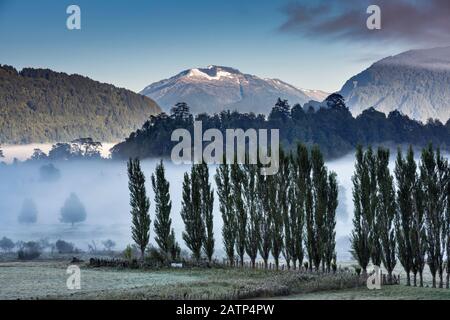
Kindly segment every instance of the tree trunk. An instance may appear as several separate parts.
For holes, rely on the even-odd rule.
[[[444,286],[443,274],[443,270],[441,270],[443,269],[439,270],[439,288],[443,288]]]
[[[393,284],[392,270],[388,270],[388,284],[391,285]],[[408,274],[408,279],[409,277],[409,272]],[[411,281],[409,280],[408,280],[409,282]],[[410,286],[410,283],[409,284]]]
[[[419,283],[420,287],[421,287],[425,286],[423,284],[423,271],[420,271],[419,274],[419,279],[420,285]]]
[[[414,287],[417,287],[417,272],[414,272],[413,275],[413,283]]]
[[[408,272],[406,273],[407,279],[406,287],[407,286],[411,286],[410,272]]]
[[[436,274],[433,274],[432,277],[432,288],[436,288]]]
[[[266,259],[264,259],[264,269],[267,270],[268,268],[268,260]]]
[[[253,258],[252,257],[251,262],[252,269],[255,269],[256,267],[256,265],[255,258]]]
[[[450,289],[450,270],[447,271],[446,282],[446,289]]]
[[[295,260],[294,258],[293,263],[293,270],[296,270],[297,268],[296,258]]]

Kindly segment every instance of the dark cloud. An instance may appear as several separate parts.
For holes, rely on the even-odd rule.
[[[313,38],[322,37],[343,39],[360,41],[387,40],[418,44],[434,44],[438,45],[450,43],[450,0],[341,0],[327,1],[321,0],[313,2],[305,0],[291,3],[282,9],[288,19],[278,29],[283,32],[294,33]],[[366,12],[368,5],[380,5],[382,20],[382,29],[372,31],[367,29],[366,22],[369,16]]]

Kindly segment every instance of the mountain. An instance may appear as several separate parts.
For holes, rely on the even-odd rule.
[[[0,66],[0,143],[19,144],[37,142],[69,141],[81,137],[89,137],[101,141],[119,141],[141,126],[144,121],[151,116],[161,112],[159,106],[149,98],[112,85],[101,83],[79,75],[70,75],[46,69],[36,69],[26,68],[19,72],[11,66]]]
[[[429,118],[438,119],[444,123],[450,118],[450,47],[432,49],[408,51],[395,56],[389,57],[377,62],[364,71],[347,81],[340,92],[345,98],[350,109],[354,115],[358,115],[364,110],[371,107],[386,114],[396,109],[409,117],[426,122]]]
[[[303,104],[311,100],[321,99],[320,102],[326,97],[326,93],[319,91],[299,89],[278,79],[263,79],[256,76],[242,73],[238,70],[232,68],[220,66],[210,66],[206,68],[197,68],[186,70],[171,78],[154,83],[146,87],[141,93],[153,99],[167,112],[178,102],[185,102],[191,107],[191,111],[195,114],[202,113],[215,113],[225,110],[237,110],[241,112],[251,112],[268,114],[278,98],[287,99],[291,105],[298,103]]]

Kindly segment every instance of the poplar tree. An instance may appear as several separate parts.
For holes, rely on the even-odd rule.
[[[338,190],[339,190],[336,173],[333,172],[328,175],[327,206],[327,211],[325,221],[325,233],[326,235],[324,239],[325,243],[324,248],[324,264],[326,264],[326,268],[327,272],[331,271],[332,262],[336,255],[336,212],[338,205]]]
[[[244,206],[243,195],[243,186],[245,177],[240,165],[236,163],[238,161],[234,161],[235,163],[231,165],[231,178],[233,195],[234,203],[234,209],[236,216],[236,250],[240,261],[240,265],[243,266],[244,264],[244,258],[246,246],[247,217],[247,213]]]
[[[432,284],[434,289],[436,286],[436,274],[439,274],[440,280],[439,287],[443,287],[443,266],[444,244],[442,243],[444,227],[444,210],[445,200],[443,196],[443,184],[445,172],[445,162],[441,156],[439,149],[435,153],[431,144],[422,151],[422,156],[420,170],[422,183],[424,194],[424,201],[427,247],[427,261],[433,279]]]
[[[370,207],[370,178],[368,170],[364,160],[364,155],[362,146],[358,145],[356,152],[355,174],[352,176],[353,188],[354,216],[353,221],[353,228],[351,236],[351,252],[354,258],[362,269],[364,274],[367,274],[367,267],[370,261],[370,256],[371,252],[369,240],[370,225],[367,216],[367,212]]]
[[[270,253],[272,246],[272,221],[270,212],[269,189],[268,183],[269,177],[259,174],[257,176],[258,202],[259,222],[260,220],[259,229],[259,238],[258,249],[261,256],[264,262],[265,269],[269,268],[268,267],[268,261]]]
[[[274,259],[276,269],[279,270],[279,259],[283,249],[283,215],[280,209],[279,205],[280,193],[278,189],[279,175],[275,176],[268,176],[266,182],[268,186],[268,191],[269,213],[272,224],[272,247],[271,245],[272,251],[271,252]]]
[[[378,187],[377,198],[377,226],[378,236],[381,243],[382,255],[381,253],[382,262],[388,273],[388,282],[392,284],[392,273],[396,264],[396,238],[394,224],[393,225],[396,212],[395,193],[393,178],[389,169],[389,162],[390,154],[389,149],[379,148],[377,154],[377,183]]]
[[[288,269],[290,269],[292,260],[295,253],[295,249],[293,239],[293,234],[295,234],[296,220],[295,210],[291,210],[290,205],[289,193],[291,188],[290,183],[292,176],[290,173],[291,171],[289,155],[285,155],[284,151],[280,150],[279,157],[279,169],[277,177],[277,195],[278,211],[281,215],[281,221],[283,228],[282,235],[284,231],[284,237],[280,239],[285,241],[281,243],[283,256],[284,256]],[[292,217],[291,214],[295,214]]]
[[[224,162],[217,169],[215,179],[216,180],[217,192],[219,200],[219,206],[223,221],[222,234],[224,247],[227,258],[231,266],[234,265],[236,237],[236,218],[235,214],[230,173],[230,166]]]
[[[213,254],[214,254],[215,244],[213,225],[213,213],[214,195],[214,191],[209,181],[209,172],[208,165],[204,162],[201,164],[197,165],[197,170],[199,178],[199,187],[201,194],[201,215],[203,220],[205,224],[205,235],[204,242],[203,246],[205,254],[209,262],[211,263]]]
[[[323,157],[318,147],[314,147],[311,151],[312,179],[312,185],[314,205],[313,222],[313,236],[314,242],[311,244],[312,248],[313,262],[316,270],[318,272],[322,261],[325,244],[326,233],[325,222],[327,211],[327,170],[324,164]],[[325,269],[324,264],[321,269]]]
[[[251,261],[252,268],[256,268],[256,260],[258,253],[258,249],[260,238],[260,215],[258,212],[258,195],[257,176],[260,172],[260,166],[253,164],[245,164],[243,168],[245,176],[244,191],[244,203],[248,216],[246,236],[246,251]]]
[[[395,169],[395,174],[397,185],[397,205],[398,209],[395,218],[395,225],[397,237],[398,251],[398,258],[406,273],[407,279],[407,286],[411,286],[410,273],[413,271],[414,278],[417,274],[417,269],[413,268],[413,264],[414,258],[412,240],[414,236],[413,233],[413,223],[415,207],[414,190],[416,186],[416,164],[414,160],[414,154],[411,146],[410,146],[405,160],[399,147],[398,151]]]
[[[172,221],[170,216],[172,205],[169,189],[170,185],[165,176],[165,169],[162,160],[157,166],[155,172],[151,177],[153,192],[154,190],[155,216],[154,226],[155,236],[155,240],[161,251],[168,255],[170,254],[172,244],[171,233],[171,227]]]
[[[199,262],[201,258],[201,253],[205,237],[205,225],[203,219],[201,205],[201,195],[200,180],[195,164],[191,170],[191,175],[185,172],[183,183],[181,216],[185,226],[185,230],[182,235],[186,245],[192,253],[195,260]]]
[[[416,174],[416,180],[413,192],[414,204],[413,218],[412,222],[411,243],[413,256],[412,263],[412,267],[414,286],[417,286],[417,272],[419,275],[419,283],[420,287],[423,287],[423,273],[426,263],[427,242],[426,235],[425,210],[425,202],[423,189],[421,180]]]
[[[146,194],[145,181],[144,173],[142,172],[139,159],[131,159],[128,161],[127,168],[129,181],[128,186],[129,186],[132,223],[132,238],[139,248],[141,253],[141,260],[144,260],[145,251],[149,242],[150,234],[150,227],[151,221],[149,213],[150,201]]]

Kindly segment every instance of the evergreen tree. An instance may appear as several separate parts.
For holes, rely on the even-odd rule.
[[[185,230],[182,235],[186,245],[192,253],[195,260],[199,262],[201,258],[201,252],[206,235],[205,234],[205,225],[203,220],[201,204],[201,187],[200,178],[195,164],[191,169],[191,175],[185,173],[183,182],[182,203],[181,216],[185,226]]]
[[[199,179],[201,195],[201,207],[202,217],[204,221],[205,225],[205,235],[204,250],[207,258],[210,263],[212,262],[212,257],[214,253],[215,243],[213,225],[213,213],[214,195],[214,191],[209,181],[209,171],[207,163],[203,163],[197,166],[199,175]]]
[[[155,196],[154,200],[155,206],[155,219],[154,224],[155,236],[155,240],[161,251],[168,255],[170,254],[172,242],[171,235],[171,227],[172,221],[170,216],[172,205],[171,198],[170,200],[169,183],[165,176],[165,169],[162,160],[157,166],[154,174],[151,175],[152,186]]]
[[[170,239],[170,253],[171,259],[172,261],[176,261],[180,259],[181,251],[181,249],[177,241],[176,240],[174,229],[171,230]]]
[[[132,221],[132,238],[140,249],[142,262],[144,260],[145,250],[149,242],[151,221],[149,213],[150,201],[146,194],[145,181],[144,173],[142,172],[139,159],[130,159],[128,162],[128,171],[130,198]]]
[[[328,175],[328,188],[327,192],[328,196],[327,203],[327,211],[325,221],[324,254],[324,264],[326,264],[326,268],[327,272],[331,272],[332,264],[334,258],[335,261],[336,251],[336,230],[335,232],[336,224],[336,212],[338,205],[338,193],[339,188],[337,180],[337,175],[333,172]]]
[[[398,248],[398,258],[406,273],[407,279],[407,286],[411,286],[410,276],[410,272],[413,271],[413,262],[414,258],[412,242],[413,234],[413,222],[415,206],[415,194],[414,189],[416,185],[416,164],[414,158],[414,154],[411,146],[410,146],[405,160],[403,157],[401,149],[399,147],[398,151],[395,169],[395,173],[397,185],[397,210],[395,218],[395,224]],[[414,277],[416,277],[417,271],[415,268],[415,270]]]
[[[291,186],[289,192],[290,219],[292,242],[291,252],[294,270],[296,269],[298,260],[298,266],[301,267],[303,262],[304,256],[303,242],[305,213],[305,203],[306,183],[304,178],[300,172],[300,160],[299,153],[300,145],[297,148],[297,156],[295,157],[291,155],[290,159],[291,181]],[[307,152],[305,156],[308,156]]]
[[[230,263],[232,266],[234,264],[236,237],[236,218],[235,214],[230,173],[230,165],[223,163],[217,169],[215,179],[216,180],[217,192],[219,199],[219,205],[222,216],[223,224],[222,231],[222,235],[225,252]]]
[[[389,161],[390,153],[388,149],[379,148],[377,154],[377,183],[378,187],[377,214],[377,228],[379,240],[381,241],[382,257],[383,264],[388,273],[388,282],[392,284],[392,273],[396,264],[396,240],[395,229],[393,224],[396,213],[395,192],[393,179],[389,169]]]
[[[367,217],[367,212],[370,207],[370,177],[364,158],[364,154],[362,146],[358,146],[356,152],[356,157],[355,172],[352,178],[353,186],[354,217],[353,220],[353,229],[351,237],[352,256],[357,260],[359,265],[362,269],[364,274],[367,274],[367,267],[369,263],[371,251],[369,241],[370,226]]]
[[[278,174],[279,184],[279,194],[280,192],[279,203],[283,215],[284,235],[284,247],[283,254],[289,270],[291,267],[291,261],[295,267],[296,265],[297,256],[296,247],[296,240],[295,238],[298,234],[297,227],[298,229],[298,209],[293,200],[295,189],[295,169],[291,155],[284,155],[284,153],[280,153],[280,169]]]
[[[245,182],[245,176],[239,164],[238,165],[236,160],[235,163],[231,165],[231,177],[232,187],[234,202],[234,209],[236,216],[236,250],[240,261],[240,265],[243,266],[244,264],[244,258],[246,246],[247,217],[247,213],[244,206],[243,193],[243,186]]]
[[[250,258],[252,267],[255,268],[256,264],[256,260],[258,253],[258,249],[260,238],[259,232],[260,222],[260,216],[258,212],[257,175],[260,175],[260,166],[252,164],[245,164],[243,168],[245,176],[244,192],[244,200],[245,208],[248,214],[247,229],[246,233],[247,237],[246,242],[246,251]]]

